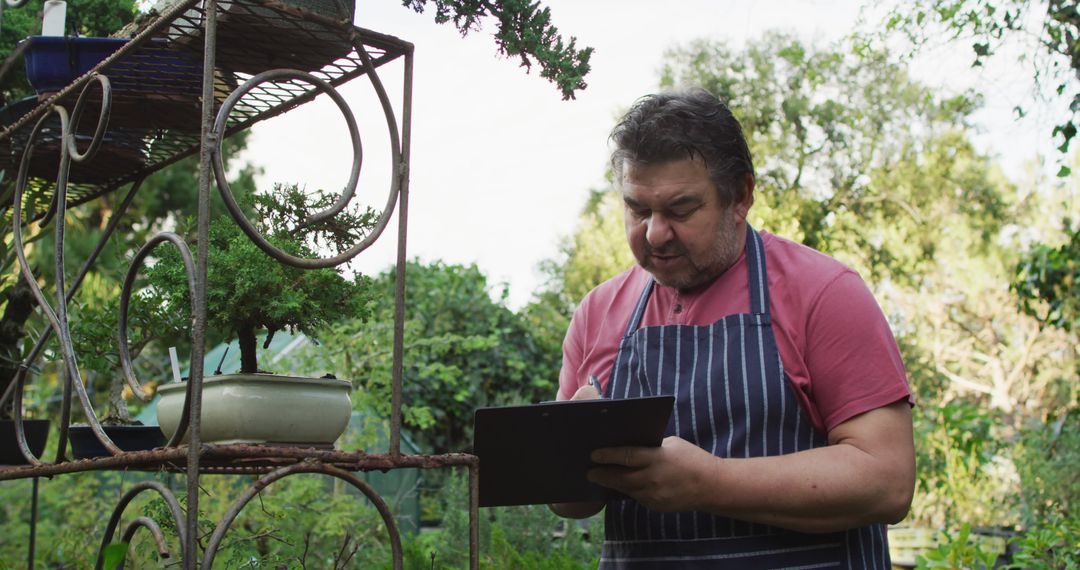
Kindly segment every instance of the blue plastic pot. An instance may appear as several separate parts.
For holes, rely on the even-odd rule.
[[[152,39],[114,63],[103,73],[109,77],[113,90],[118,93],[158,94],[197,98],[201,92],[202,62],[190,54],[171,49],[164,39]],[[91,70],[130,40],[120,38],[61,37],[57,36],[32,36],[25,41],[31,42],[25,54],[27,73],[30,83],[39,94],[55,93]]]
[[[88,72],[105,59],[127,43],[128,39],[49,36],[32,36],[24,40],[30,43],[25,53],[26,72],[31,84],[39,94],[58,91],[80,76]]]

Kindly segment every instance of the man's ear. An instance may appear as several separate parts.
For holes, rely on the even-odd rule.
[[[733,206],[736,213],[740,218],[745,220],[751,207],[754,202],[754,198],[755,178],[753,174],[745,172],[743,182],[743,193],[741,199],[736,202]]]

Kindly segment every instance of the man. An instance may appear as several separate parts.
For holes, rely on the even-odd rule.
[[[590,480],[630,497],[601,503],[551,505],[555,512],[566,517],[588,517],[605,507],[606,537],[600,567],[664,568],[890,568],[884,524],[902,520],[910,507],[914,484],[914,455],[909,391],[899,349],[880,309],[858,274],[833,259],[791,241],[753,230],[747,223],[755,182],[751,156],[739,123],[724,104],[702,90],[651,95],[636,102],[611,135],[616,147],[611,160],[625,205],[625,233],[638,265],[597,287],[581,302],[566,336],[559,399],[618,398],[674,393],[677,399],[668,435],[659,448],[610,448],[594,451]]]

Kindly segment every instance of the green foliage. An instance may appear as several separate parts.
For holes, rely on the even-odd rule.
[[[1010,42],[1025,42],[1017,52],[1020,63],[1031,68],[1033,91],[1038,93],[1044,85],[1051,87],[1056,97],[1068,104],[1049,134],[1063,158],[1067,153],[1080,125],[1080,83],[1077,79],[1080,68],[1080,17],[1075,0],[1051,0],[1035,3],[1024,0],[918,0],[898,3],[886,18],[883,36],[900,33],[911,42],[913,54],[940,36],[942,29],[949,41],[970,42],[974,53],[973,66],[988,66],[994,54]],[[1015,288],[1020,295],[1024,311],[1057,326],[1071,328],[1075,322],[1075,289],[1072,283],[1076,274],[1075,255],[1080,249],[1080,236],[1074,231],[1058,255],[1052,247],[1040,244],[1035,247],[1019,267]],[[1072,168],[1062,163],[1057,174],[1061,179],[1070,176]],[[1016,106],[1017,117],[1023,117],[1027,113],[1023,106]],[[1045,7],[1045,15],[1034,12]],[[1050,305],[1045,310],[1039,305]]]
[[[603,516],[597,516],[580,523],[559,518],[544,505],[532,506],[487,508],[482,510],[479,528],[481,568],[536,569],[575,569],[596,568],[603,537]],[[467,475],[461,472],[455,472],[443,488],[442,497],[446,506],[441,528],[429,538],[420,535],[424,546],[416,559],[425,564],[413,566],[406,562],[405,567],[429,567],[433,558],[436,568],[467,568],[469,560],[468,535],[469,526],[467,506]]]
[[[1024,526],[1025,530],[1014,541],[1015,552],[1010,567],[1040,570],[1072,570],[1080,568],[1080,552],[1075,541],[1080,534],[1080,477],[1076,467],[1080,462],[1080,431],[1076,427],[1080,408],[1075,408],[1061,417],[1051,417],[1047,423],[1033,423],[1025,432],[1015,454],[1021,485]]]
[[[955,537],[943,532],[943,539],[937,548],[917,557],[917,566],[919,570],[933,568],[947,568],[952,569],[961,568],[973,570],[988,570],[994,566],[998,553],[984,551],[979,542],[972,540],[970,524],[963,524]]]
[[[1075,80],[1075,72],[1080,69],[1080,19],[1075,0],[1051,0],[1035,3],[1024,0],[917,0],[897,3],[886,17],[881,35],[899,34],[910,41],[913,53],[944,37],[951,42],[970,45],[973,54],[972,67],[989,66],[994,55],[1011,41],[1026,41],[1018,61],[1031,68],[1034,88],[1047,85],[1055,88],[1057,96],[1070,101],[1067,114],[1053,130],[1051,137],[1061,141],[1058,151],[1065,155],[1076,132],[1077,114],[1080,110],[1080,85]],[[1027,113],[1022,107],[1017,107],[1017,115],[1022,117]],[[1034,12],[1045,7],[1045,16]],[[1064,177],[1069,174],[1065,166]]]
[[[1016,266],[1016,278],[1012,285],[1019,297],[1019,304],[1022,311],[1037,318],[1041,322],[1069,331],[1080,330],[1080,224],[1069,230],[1066,242],[1057,247],[1041,243],[1035,245]]]
[[[1038,522],[1014,541],[1015,549],[1009,568],[1031,570],[1075,570],[1080,568],[1080,550],[1077,546],[1076,540],[1080,533],[1080,518],[1074,510],[1071,514],[1053,513],[1046,518]]]
[[[918,519],[939,527],[953,528],[961,524],[988,526],[1019,522],[1015,520],[1003,520],[1015,502],[1015,498],[1003,497],[1000,470],[1000,442],[995,436],[995,428],[1000,429],[981,407],[971,402],[956,399],[942,406],[918,407],[914,414],[915,424],[918,477],[916,483],[916,496],[913,507]]]
[[[696,41],[670,52],[661,77],[661,86],[700,85],[727,102],[742,124],[757,168],[756,202],[750,216],[751,223],[840,258],[873,282],[911,283],[930,268],[940,242],[947,241],[949,223],[976,227],[986,241],[995,233],[1004,210],[1000,187],[987,178],[987,160],[976,153],[963,129],[979,101],[973,94],[954,96],[937,93],[911,80],[903,66],[890,62],[886,53],[866,48],[859,52],[809,46],[788,35],[769,33],[739,53],[716,41]]]
[[[123,491],[136,480],[147,477],[114,472],[85,472],[69,474],[55,479],[40,479],[38,525],[36,531],[36,566],[44,568],[93,568],[109,516]],[[0,531],[6,539],[0,541],[0,568],[26,568],[32,480],[5,481],[0,487]],[[159,568],[153,540],[144,529],[135,534],[128,553],[128,568]],[[128,515],[114,537],[114,544],[118,544],[123,525],[139,513],[149,501],[142,494],[129,508]],[[174,534],[166,533],[172,552],[178,547]],[[167,481],[169,476],[157,475],[158,480]]]
[[[305,270],[282,264],[261,251],[239,228],[230,217],[219,216],[210,224],[207,292],[208,324],[222,332],[237,334],[243,358],[241,372],[257,371],[254,336],[256,329],[267,329],[271,336],[278,330],[300,331],[314,338],[321,329],[342,318],[364,318],[369,312],[369,285],[367,279],[358,275],[349,280],[336,268]],[[252,207],[261,221],[260,228],[274,246],[294,256],[312,257],[323,248],[340,251],[363,236],[372,227],[374,215],[371,211],[360,213],[346,211],[331,220],[315,225],[301,225],[313,213],[324,209],[334,202],[334,196],[321,194],[309,198],[298,186],[277,186],[272,194],[252,196]],[[189,315],[190,299],[183,263],[177,249],[163,246],[158,263],[145,270],[150,287],[142,292],[143,301],[149,306],[161,305],[168,312]],[[188,331],[176,331],[178,337]]]
[[[627,246],[623,228],[622,213],[624,208],[621,196],[617,192],[605,191],[594,191],[579,219],[572,235],[561,247],[561,259],[543,262],[542,270],[548,277],[547,289],[556,297],[545,301],[542,294],[538,300],[537,306],[545,304],[568,315],[580,300],[597,285],[631,267],[636,262]]]
[[[376,510],[348,486],[328,477],[305,475],[291,477],[266,489],[251,501],[232,525],[215,558],[215,566],[226,568],[275,568],[278,564],[290,568],[339,568],[356,567],[376,551],[380,552],[388,547],[386,528]],[[217,478],[212,484],[216,495],[199,504],[224,502],[238,494],[242,484],[251,482],[233,478]],[[218,520],[217,512],[207,512],[208,522]],[[215,511],[221,507],[206,505]]]
[[[326,476],[297,475],[275,482],[250,501],[231,526],[215,558],[215,567],[228,568],[390,568],[392,558],[385,526],[374,507],[348,484]],[[149,476],[88,471],[41,482],[36,564],[45,568],[93,568],[107,519],[122,493],[136,482]],[[601,516],[588,521],[589,536],[584,538],[576,524],[563,522],[541,506],[481,510],[481,568],[580,569],[595,567],[603,532]],[[127,509],[110,547],[118,553],[126,548],[126,568],[169,568],[178,561],[175,523],[164,502],[155,493],[143,493]],[[447,515],[440,528],[401,536],[406,568],[444,568],[468,568],[468,477],[463,473],[452,477],[443,498]],[[0,568],[25,568],[31,480],[18,480],[0,485],[0,532],[6,539],[0,542]],[[199,530],[201,551],[224,513],[252,480],[248,477],[208,475],[201,479]],[[139,515],[149,517],[162,529],[173,557],[159,560],[155,544],[144,529],[137,532],[129,547],[118,541],[125,525]],[[184,482],[179,476],[161,474],[149,475],[174,491],[185,509]]]
[[[114,570],[119,568],[127,554],[130,545],[126,543],[120,543],[118,544],[111,544],[105,547],[103,554],[103,567],[107,570]]]
[[[412,434],[423,449],[438,453],[464,450],[471,446],[472,413],[477,407],[502,403],[517,403],[549,399],[554,395],[559,364],[559,353],[552,350],[552,339],[535,334],[529,321],[505,306],[506,290],[502,290],[497,301],[492,299],[486,277],[477,267],[413,261],[407,264],[407,308],[404,344],[403,412],[405,424],[413,429]],[[329,350],[318,350],[313,356],[316,368],[333,370],[339,378],[350,378],[361,388],[354,396],[354,407],[363,410],[373,409],[383,417],[389,417],[394,312],[393,297],[395,270],[391,269],[374,278],[371,294],[387,301],[375,304],[370,320],[352,319],[334,327],[326,338]]]
[[[532,0],[431,0],[435,7],[435,21],[441,24],[451,21],[463,36],[479,28],[483,19],[490,16],[498,21],[495,37],[499,52],[505,55],[519,58],[521,66],[530,69],[534,59],[541,66],[541,76],[557,85],[564,99],[574,99],[576,91],[586,89],[584,78],[590,69],[589,60],[593,50],[589,47],[578,50],[575,37],[566,42],[551,21],[550,9]],[[402,0],[403,5],[421,13],[427,8],[429,0]]]
[[[1047,422],[1032,422],[1023,433],[1021,440],[1015,451],[1016,463],[1022,484],[1021,494],[1025,508],[1023,514],[1025,526],[1035,529],[1049,521],[1071,517],[1074,525],[1080,513],[1080,473],[1076,468],[1080,463],[1080,429],[1077,429],[1080,408],[1074,408],[1068,413],[1059,417],[1050,417]]]
[[[119,323],[119,304],[118,295],[101,302],[73,304],[69,309],[72,345],[76,348],[84,380],[92,391],[106,386],[109,394],[106,415],[101,419],[106,423],[128,424],[132,421],[124,395],[125,384],[120,362],[118,337]],[[176,331],[186,331],[189,324],[182,313],[168,311],[164,305],[141,303],[130,307],[127,330],[128,334],[129,355],[136,367],[136,376],[142,379],[146,388],[154,386],[154,380],[166,377],[163,359],[135,360],[147,345],[158,340],[174,342]],[[59,348],[54,335],[50,342],[50,351],[59,359]],[[90,280],[101,280],[100,274],[90,274]]]

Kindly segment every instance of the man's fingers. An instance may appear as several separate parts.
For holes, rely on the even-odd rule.
[[[600,395],[597,389],[591,385],[583,385],[576,391],[571,400],[591,400],[600,398]]]
[[[620,492],[627,493],[628,490],[625,485],[625,478],[626,470],[622,468],[599,467],[588,470],[586,476],[589,481],[605,487],[613,489]]]
[[[610,448],[601,448],[593,451],[591,455],[592,461],[596,463],[634,468],[647,466],[651,461],[649,455],[650,449],[638,447],[614,447]]]

